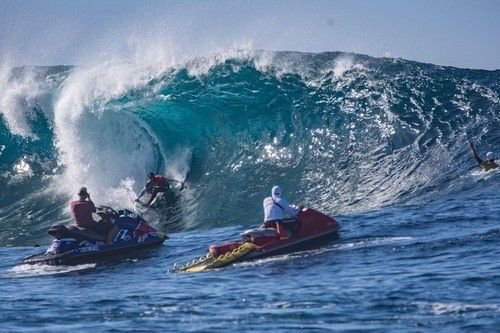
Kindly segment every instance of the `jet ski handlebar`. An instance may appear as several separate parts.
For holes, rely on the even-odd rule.
[[[115,218],[119,216],[119,213],[115,210],[112,208],[108,206],[98,206],[97,208],[96,206],[97,214],[100,215],[103,219],[106,218]]]

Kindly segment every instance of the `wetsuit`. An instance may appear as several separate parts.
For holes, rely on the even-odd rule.
[[[165,192],[169,190],[169,186],[168,179],[162,176],[158,175],[157,175],[152,178],[150,178],[146,184],[145,188],[142,190],[138,197],[138,199],[142,197],[142,195],[146,192],[151,193],[151,197],[149,201],[146,205],[149,205],[154,199],[158,193],[160,193]]]
[[[478,163],[481,169],[482,169],[485,171],[498,168],[499,166],[493,159],[489,160],[482,160],[477,153],[473,144],[470,141],[470,145],[475,159]]]

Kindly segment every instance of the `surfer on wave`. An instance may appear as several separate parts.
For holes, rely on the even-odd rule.
[[[159,175],[155,175],[154,171],[148,174],[148,180],[146,184],[144,189],[141,191],[139,195],[135,201],[139,203],[139,200],[146,192],[151,194],[150,199],[143,205],[148,207],[154,200],[158,193],[163,193],[169,190],[169,184],[167,178],[163,176]]]
[[[482,160],[479,156],[474,145],[472,141],[469,140],[470,145],[473,155],[475,159],[478,163],[480,168],[485,171],[498,168],[499,166],[495,161],[495,159],[492,152],[488,152],[486,155],[486,160]]]

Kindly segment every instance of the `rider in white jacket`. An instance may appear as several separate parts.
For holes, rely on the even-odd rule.
[[[284,219],[288,219],[293,218],[299,213],[299,209],[294,206],[290,205],[286,199],[282,198],[282,189],[278,186],[274,186],[272,189],[272,193],[271,197],[265,198],[263,202],[264,214],[264,227],[269,228],[277,228],[279,233],[279,228],[278,223],[282,223]]]

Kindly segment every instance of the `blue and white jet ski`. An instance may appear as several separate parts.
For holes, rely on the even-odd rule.
[[[43,253],[37,254],[24,259],[24,263],[31,264],[64,265],[78,264],[88,262],[94,262],[104,257],[115,255],[122,255],[134,251],[157,245],[161,245],[168,237],[151,226],[139,215],[127,210],[122,210],[116,211],[109,207],[101,206],[97,208],[97,214],[105,221],[109,221],[115,225],[114,231],[115,235],[110,245],[105,242],[107,235],[100,234],[92,230],[73,226],[67,227],[61,224],[52,226],[48,231],[54,238],[48,249]]]

